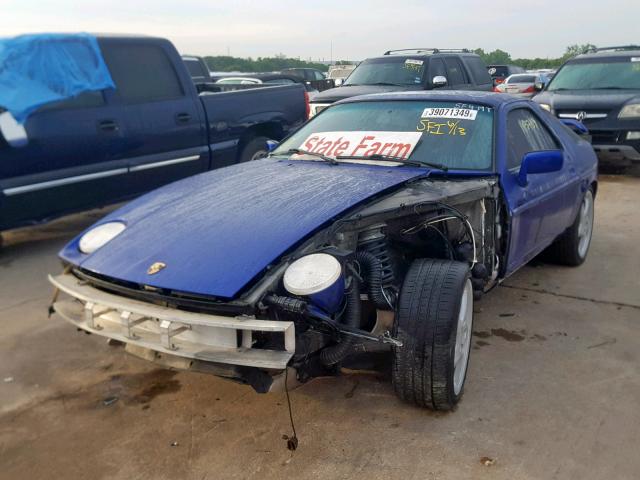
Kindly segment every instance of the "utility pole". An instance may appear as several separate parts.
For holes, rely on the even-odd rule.
[[[332,66],[333,62],[333,43],[331,39],[330,44],[330,63]]]

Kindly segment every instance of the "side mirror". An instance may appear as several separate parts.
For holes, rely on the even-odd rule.
[[[0,135],[4,137],[8,145],[15,148],[25,147],[29,142],[26,130],[25,130],[24,126],[18,123],[10,112],[7,111],[0,113]]]
[[[334,80],[334,83],[336,87],[341,86],[343,83],[344,79],[340,78],[338,78]]]
[[[539,81],[538,81],[534,83],[534,90],[540,92],[538,91],[542,91],[544,89],[545,85],[543,82]]]
[[[528,184],[527,175],[530,174],[537,174],[554,172],[562,169],[563,163],[563,154],[561,150],[548,150],[544,151],[530,152],[524,155],[522,161],[520,169],[517,178],[517,183],[523,187]]]
[[[446,77],[441,75],[439,75],[432,78],[432,84],[434,88],[438,88],[443,87],[447,85],[448,81]]]
[[[267,140],[266,143],[267,152],[270,153],[272,152],[278,147],[280,142],[273,140]]]
[[[588,135],[589,131],[587,127],[581,122],[577,120],[571,119],[561,119],[560,122],[569,127],[573,130],[580,135]]]

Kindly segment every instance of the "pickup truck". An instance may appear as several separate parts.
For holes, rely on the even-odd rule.
[[[178,179],[221,167],[254,159],[266,155],[266,139],[280,140],[303,123],[307,117],[307,96],[303,85],[297,84],[233,91],[212,92],[195,84],[174,46],[167,39],[147,37],[97,36],[99,46],[116,88],[83,93],[70,99],[45,105],[31,115],[24,124],[28,143],[23,146],[0,127],[0,231],[42,222],[64,214],[114,203],[137,195]]]

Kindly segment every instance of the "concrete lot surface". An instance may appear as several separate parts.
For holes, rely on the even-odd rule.
[[[293,478],[351,479],[640,479],[640,178],[602,177],[597,201],[595,234],[588,262],[577,270],[534,262],[476,304],[474,344],[465,395],[455,412],[444,414],[420,410],[396,400],[386,374],[365,372],[311,381],[290,394],[300,442],[297,452],[289,453],[282,436],[290,433],[284,394],[258,395],[248,388],[202,374],[162,370],[106,344],[103,338],[81,334],[60,319],[45,317],[51,293],[45,274],[60,271],[56,253],[66,241],[105,212],[101,211],[73,216],[43,226],[9,233],[0,260],[0,479],[270,479]]]

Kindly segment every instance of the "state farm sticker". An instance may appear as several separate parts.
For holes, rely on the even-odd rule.
[[[359,156],[382,155],[407,159],[412,153],[422,134],[418,132],[401,132],[379,131],[365,132],[360,131],[356,132],[324,132],[311,134],[302,144],[299,148],[306,151],[322,154],[334,158],[338,156]]]

